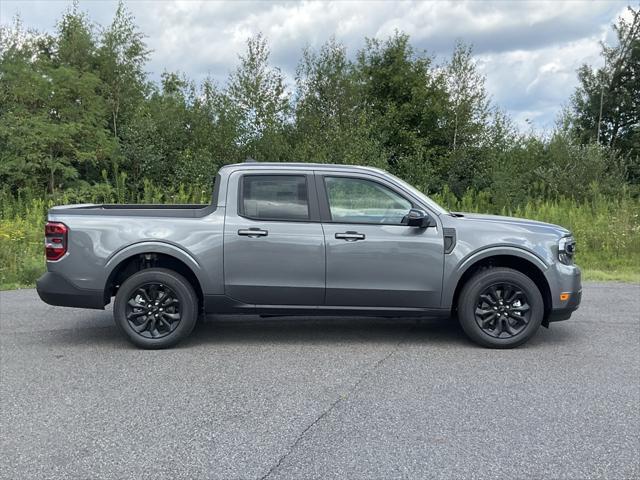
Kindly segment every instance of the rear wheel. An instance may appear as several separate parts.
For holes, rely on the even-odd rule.
[[[458,316],[460,324],[469,338],[480,345],[493,348],[512,348],[523,344],[533,336],[541,324],[544,313],[544,304],[542,296],[536,284],[523,273],[509,268],[492,268],[478,271],[463,287],[458,302]]]
[[[181,275],[171,270],[158,268],[141,270],[130,277],[122,284],[117,293],[114,306],[114,318],[116,323],[133,344],[141,348],[154,349],[165,348],[173,346],[188,336],[195,326],[198,310],[198,299],[191,284]]]

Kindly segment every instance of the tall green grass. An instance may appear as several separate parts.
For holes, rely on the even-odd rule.
[[[640,200],[625,193],[613,199],[594,191],[589,201],[579,202],[572,199],[562,198],[551,200],[531,200],[520,206],[496,208],[491,201],[491,197],[485,192],[468,192],[460,199],[446,191],[443,195],[433,195],[434,200],[452,211],[460,211],[497,214],[531,219],[560,225],[572,231],[577,240],[577,249],[576,262],[583,268],[585,280],[612,280],[640,282]]]
[[[0,190],[0,290],[33,286],[36,280],[46,269],[44,254],[44,226],[48,209],[56,205],[79,203],[210,203],[211,189],[193,185],[189,186],[181,185],[174,188],[160,187],[145,180],[142,191],[138,194],[129,192],[117,181],[115,186],[105,184],[62,192],[44,199],[42,193],[26,190],[16,195],[11,195],[5,191]]]
[[[585,278],[596,280],[615,280],[640,282],[640,201],[624,193],[612,199],[594,191],[590,201],[580,202],[565,198],[550,200],[532,200],[523,205],[496,207],[493,198],[486,192],[467,192],[461,199],[446,190],[443,194],[433,195],[433,199],[452,211],[491,213],[539,220],[564,226],[573,232],[578,242],[577,262],[585,272]],[[132,194],[124,189],[106,184],[95,187],[60,193],[51,198],[44,199],[38,192],[25,191],[16,196],[0,191],[0,289],[5,289],[32,286],[45,269],[43,246],[43,232],[47,209],[55,205],[74,203],[209,203],[210,189],[197,186],[162,187],[145,182],[140,194]]]

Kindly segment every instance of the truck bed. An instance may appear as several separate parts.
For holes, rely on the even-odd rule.
[[[48,212],[53,215],[92,215],[97,216],[160,217],[195,218],[206,216],[216,210],[215,205],[207,204],[79,204],[75,205],[65,205],[52,207]]]

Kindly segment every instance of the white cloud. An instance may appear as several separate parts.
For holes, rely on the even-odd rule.
[[[415,46],[443,59],[448,55],[457,39],[473,44],[479,64],[487,77],[487,87],[497,104],[508,111],[522,126],[526,117],[542,128],[548,128],[576,86],[576,68],[583,63],[599,63],[599,40],[610,34],[609,25],[624,11],[625,3],[602,1],[426,2],[405,0],[400,2],[365,2],[345,1],[323,2],[267,2],[263,1],[221,2],[186,1],[168,2],[129,1],[128,7],[134,13],[141,28],[148,36],[148,44],[154,51],[148,69],[157,77],[164,69],[184,71],[191,77],[200,80],[209,74],[221,83],[237,63],[237,55],[243,51],[247,37],[262,31],[270,41],[273,62],[292,79],[302,48],[308,45],[317,47],[333,35],[344,43],[352,55],[362,46],[364,37],[384,38],[397,29],[409,33]],[[26,25],[49,30],[69,2],[56,0],[46,2],[2,0],[0,4],[0,19],[4,24],[19,10]],[[81,1],[81,5],[97,23],[108,24],[115,9],[115,0]]]
[[[548,129],[552,126],[562,107],[568,103],[577,83],[576,70],[585,63],[597,66],[601,65],[599,40],[601,40],[606,32],[602,29],[594,35],[574,41],[533,50],[519,50],[494,54],[480,55],[478,59],[480,69],[487,76],[487,87],[497,105],[508,106],[510,112],[518,124],[522,126],[527,124],[526,120],[533,122],[539,128]]]

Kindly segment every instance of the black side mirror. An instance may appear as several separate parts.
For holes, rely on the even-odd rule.
[[[429,214],[423,210],[419,209],[411,209],[407,216],[407,225],[413,227],[426,228],[435,224]]]

